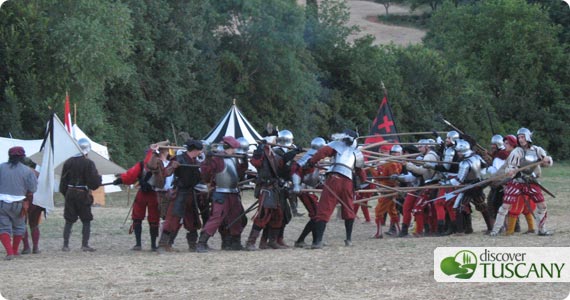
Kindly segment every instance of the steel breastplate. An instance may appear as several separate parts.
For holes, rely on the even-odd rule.
[[[227,193],[235,193],[239,192],[238,186],[239,178],[237,170],[237,163],[235,158],[224,158],[224,168],[221,172],[217,173],[215,177],[216,183],[216,192]]]
[[[537,152],[536,149],[531,148],[529,149],[524,150],[524,155],[520,163],[520,167],[522,167],[535,163],[539,161],[539,157]],[[530,175],[531,174],[536,170],[537,166],[529,168],[527,168],[521,171],[524,174]]]

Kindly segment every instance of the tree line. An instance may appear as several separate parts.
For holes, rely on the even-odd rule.
[[[387,87],[389,100],[399,131],[449,130],[439,119],[444,117],[486,145],[492,134],[509,134],[524,126],[536,131],[535,140],[558,158],[570,158],[570,130],[566,123],[570,107],[568,35],[570,11],[563,1],[494,0],[439,3],[429,19],[427,35],[421,45],[399,46],[394,45],[376,46],[370,36],[349,42],[348,37],[358,29],[347,25],[349,14],[346,2],[340,0],[308,1],[306,6],[300,6],[293,0],[213,0],[195,1],[173,0],[41,0],[19,1],[8,0],[0,9],[0,135],[24,139],[41,138],[51,109],[62,115],[66,90],[77,107],[77,124],[95,140],[106,142],[115,161],[126,166],[140,160],[148,143],[166,139],[175,140],[175,132],[184,131],[197,138],[205,136],[229,108],[234,98],[245,115],[260,132],[267,122],[292,130],[297,144],[306,144],[315,136],[325,136],[348,127],[366,135],[384,94],[381,82]]]

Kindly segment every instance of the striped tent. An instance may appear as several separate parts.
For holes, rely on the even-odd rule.
[[[247,139],[250,144],[257,144],[256,140],[262,140],[261,136],[246,119],[236,105],[234,100],[234,103],[230,109],[218,123],[203,139],[206,142],[210,144],[220,142],[224,136],[234,136],[235,138],[244,137]]]

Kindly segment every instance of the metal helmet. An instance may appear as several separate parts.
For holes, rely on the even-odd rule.
[[[462,139],[457,139],[459,140],[456,140],[455,150],[459,153],[465,155],[463,156],[467,156],[472,153],[471,149],[470,144],[466,141]]]
[[[496,145],[497,149],[503,150],[504,149],[505,149],[503,138],[502,136],[497,134],[497,135],[492,136],[491,140],[491,144],[494,145]]]
[[[528,129],[523,127],[524,128],[520,128],[517,132],[517,136],[522,135],[524,135],[527,142],[533,143],[532,142],[531,136],[532,138],[532,132]]]
[[[245,154],[248,152],[250,144],[248,140],[244,137],[243,137],[236,138],[240,145],[238,149],[236,149],[236,153],[239,154]]]
[[[282,130],[278,132],[277,143],[278,144],[282,146],[292,146],[294,137],[291,131],[287,130]]]
[[[77,141],[77,142],[83,154],[86,155],[91,151],[91,145],[90,141],[86,138],[82,138]]]
[[[317,150],[326,145],[326,141],[323,138],[319,137],[315,137],[311,142],[311,149]]]
[[[456,131],[449,131],[446,136],[448,138],[449,138],[452,143],[455,144],[458,139],[460,138],[460,134]]]
[[[400,155],[403,151],[403,150],[402,146],[398,145],[393,145],[390,150],[391,153],[400,153]]]

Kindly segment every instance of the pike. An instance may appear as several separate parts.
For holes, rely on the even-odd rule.
[[[434,199],[428,201],[427,203],[433,202],[440,199],[446,198],[446,200],[450,199],[458,195],[458,194],[471,189],[477,187],[488,184],[488,183],[496,181],[500,181],[511,176],[508,174],[512,173],[515,174],[525,169],[537,166],[543,162],[539,161],[519,168],[511,172],[496,176],[487,179],[458,189],[450,193],[447,193]],[[447,188],[451,186],[440,186]]]
[[[391,158],[387,160],[394,161],[404,161],[411,162],[426,163],[445,164],[455,164],[459,165],[461,163],[457,162],[447,162],[441,161],[423,160],[413,159],[401,158],[403,159],[395,158]]]
[[[383,145],[431,145],[436,146],[441,144],[438,143],[427,143],[409,142],[385,142],[387,143],[383,143]],[[373,145],[378,144],[376,143],[372,144],[370,145]],[[366,145],[365,143],[364,145]]]
[[[465,133],[455,126],[450,122],[443,118],[441,118],[442,121],[460,134],[465,135]],[[482,151],[483,155],[490,156],[487,150],[479,144],[477,142],[475,146],[481,153]]]
[[[352,203],[357,204],[368,201],[380,198],[381,197],[390,197],[395,196],[399,194],[398,192],[393,192],[395,193],[391,193],[383,195],[377,195],[367,198],[356,200]]]
[[[394,136],[398,136],[417,135],[431,135],[434,133],[432,132],[410,132],[406,133],[402,133],[386,134],[378,134],[374,135],[360,136],[358,137],[359,139],[362,138],[377,137],[379,136],[383,137]],[[436,133],[440,134],[445,134],[448,132],[444,132],[443,131],[439,132]]]

